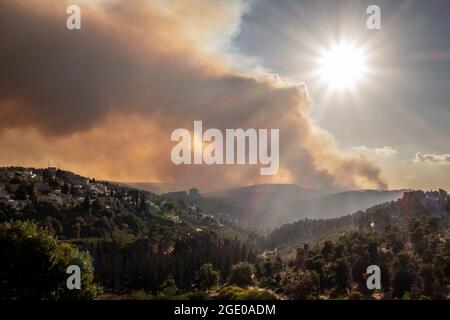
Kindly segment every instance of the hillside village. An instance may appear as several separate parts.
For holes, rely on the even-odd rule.
[[[10,167],[0,169],[0,249],[13,263],[0,261],[0,281],[9,281],[8,275],[15,273],[18,265],[26,269],[31,252],[37,251],[36,264],[52,265],[53,256],[71,248],[73,255],[63,259],[82,260],[90,267],[90,285],[100,285],[108,295],[144,299],[182,298],[187,299],[240,299],[244,298],[265,299],[372,299],[377,297],[407,299],[448,299],[450,286],[450,247],[449,220],[450,198],[444,190],[431,192],[415,191],[406,192],[401,199],[381,204],[353,214],[331,219],[306,219],[282,226],[267,236],[258,235],[225,220],[219,220],[195,204],[203,197],[197,190],[161,195],[104,181],[99,181],[55,168],[44,169]],[[383,272],[383,290],[375,295],[365,287],[365,269],[372,264],[379,265]],[[48,241],[53,241],[52,247],[67,248],[48,253],[44,262],[33,237],[48,251]],[[5,295],[9,297],[17,297],[16,282],[11,282]],[[45,290],[40,293],[32,288],[25,287],[20,294],[47,294]],[[207,285],[199,279],[199,272],[211,278]],[[64,261],[60,264],[61,271],[58,277],[65,278]],[[84,292],[89,299],[98,295],[94,291]],[[32,275],[46,279],[46,266],[40,274]],[[20,248],[27,248],[27,260],[23,255]]]
[[[150,192],[114,183],[87,178],[68,171],[64,171],[53,167],[45,168],[37,168],[8,167],[0,169],[0,222],[18,219],[23,220],[31,219],[37,221],[40,226],[45,227],[64,239],[77,239],[85,237],[115,237],[118,233],[138,238],[147,237],[147,233],[163,224],[169,223],[186,229],[187,235],[204,231],[213,231],[223,235],[236,234],[241,238],[247,239],[249,234],[246,230],[233,229],[228,221],[216,220],[213,215],[204,212],[196,205],[183,198],[175,199],[169,194],[159,196]],[[197,189],[191,189],[188,194],[200,196]]]
[[[105,183],[98,182],[67,172],[63,173],[53,166],[46,169],[38,169],[12,168],[0,168],[0,203],[8,205],[17,210],[21,210],[33,202],[46,202],[69,207],[75,206],[84,202],[87,196],[93,195],[98,196],[102,196],[103,200],[110,205],[114,205],[114,200],[110,195],[110,191]]]

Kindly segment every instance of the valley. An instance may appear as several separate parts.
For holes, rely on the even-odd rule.
[[[0,169],[0,255],[7,258],[0,261],[0,297],[4,299],[28,297],[42,299],[215,299],[225,300],[246,299],[363,299],[422,298],[445,299],[449,293],[450,267],[450,245],[449,220],[450,198],[444,190],[431,192],[415,191],[372,191],[324,192],[306,189],[293,185],[260,185],[202,194],[196,189],[158,194],[124,185],[83,177],[74,173],[53,168],[44,169],[9,167]],[[82,290],[68,291],[64,286],[66,265],[82,263]],[[382,291],[371,292],[365,286],[365,270],[370,265],[378,265],[382,271]],[[29,272],[29,263],[45,268]],[[47,271],[50,266],[54,272],[49,280]],[[16,278],[17,273],[29,280]],[[270,216],[272,210],[280,215]],[[276,212],[277,208],[290,209]]]
[[[306,189],[296,185],[282,184],[267,184],[209,192],[192,196],[187,192],[180,191],[164,193],[164,196],[176,199],[182,199],[194,203],[204,210],[213,214],[227,219],[256,232],[269,232],[287,223],[291,223],[301,219],[320,219],[335,218],[351,214],[361,210],[365,210],[378,204],[398,200],[406,190],[387,190],[383,191],[373,190],[343,191]]]

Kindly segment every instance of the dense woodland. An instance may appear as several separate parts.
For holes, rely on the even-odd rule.
[[[303,220],[283,226],[264,237],[239,228],[224,220],[219,220],[185,199],[177,199],[119,185],[85,178],[69,172],[56,169],[4,168],[0,170],[0,254],[7,259],[0,259],[0,299],[300,299],[449,299],[450,270],[449,197],[445,191],[431,192],[409,191],[398,201],[379,205],[365,211],[335,219],[317,220]],[[82,290],[67,290],[65,268],[72,263],[82,267]],[[366,285],[366,268],[374,263],[382,269],[382,290],[368,292]],[[197,197],[202,196],[195,190],[190,190]]]
[[[281,247],[306,242],[328,235],[332,232],[345,231],[351,229],[364,229],[370,226],[372,230],[380,233],[390,226],[404,226],[412,219],[428,215],[432,213],[444,217],[447,215],[449,207],[447,191],[442,190],[433,192],[413,191],[405,192],[402,198],[398,201],[387,202],[373,207],[363,211],[337,218],[327,219],[304,219],[291,224],[287,224],[273,231],[269,237],[268,242],[270,247]]]
[[[148,192],[83,178],[60,170],[33,170],[33,174],[22,168],[11,168],[2,170],[1,183],[8,194],[7,201],[0,202],[0,222],[12,222],[31,221],[63,243],[70,244],[93,257],[95,279],[105,290],[120,294],[139,289],[151,292],[157,292],[162,284],[169,276],[173,277],[179,287],[183,289],[190,289],[196,272],[204,263],[211,263],[226,278],[232,265],[241,261],[255,261],[259,243],[258,237],[245,231],[230,227],[217,221],[212,217],[203,213],[200,209],[186,203],[163,198]],[[11,273],[16,273],[17,269],[13,268],[2,274],[6,282]],[[37,191],[36,184],[45,184],[45,192]],[[23,208],[17,209],[11,206],[17,202],[23,204]],[[5,233],[11,232],[11,227],[4,223]],[[20,227],[14,223],[13,228]]]

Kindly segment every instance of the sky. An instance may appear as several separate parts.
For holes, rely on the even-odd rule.
[[[311,188],[335,187],[345,189],[450,188],[450,57],[450,3],[446,1],[278,1],[212,0],[44,1],[22,1],[2,0],[0,4],[0,146],[0,165],[47,166],[48,162],[87,176],[117,181],[176,182],[193,185],[208,185],[216,188],[263,183],[292,183]],[[202,120],[205,126],[212,128],[280,128],[280,170],[276,176],[262,177],[255,165],[175,166],[170,160],[171,147],[170,134],[176,128],[192,128],[193,120]],[[333,90],[317,76],[318,59],[323,51],[339,41],[352,42],[364,49],[370,73],[350,89]],[[82,14],[82,30],[67,30],[65,24],[67,18],[66,7],[74,3],[80,6]],[[381,6],[381,30],[368,30],[366,9],[369,4]]]
[[[449,186],[450,168],[447,161],[427,161],[422,157],[415,157],[418,152],[438,156],[429,158],[442,159],[450,150],[450,59],[450,3],[446,1],[350,1],[282,0],[282,1],[258,1],[243,19],[241,32],[235,40],[236,46],[247,55],[257,56],[261,64],[273,72],[296,81],[305,81],[315,102],[310,114],[313,121],[333,135],[343,149],[354,150],[367,154],[376,160],[389,177],[391,188],[432,188]],[[313,61],[317,51],[339,40],[355,41],[368,48],[374,73],[364,86],[359,87],[352,93],[323,94],[324,88],[317,77],[310,76],[316,65]],[[374,3],[381,8],[382,30],[367,30],[366,25],[366,8]]]

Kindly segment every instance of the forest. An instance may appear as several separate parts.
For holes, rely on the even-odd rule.
[[[385,203],[350,215],[332,219],[307,219],[284,225],[265,236],[236,226],[230,221],[207,213],[187,199],[178,199],[108,182],[85,178],[70,172],[54,168],[42,169],[10,167],[0,169],[0,255],[5,258],[0,260],[0,300],[31,299],[231,299],[450,299],[450,268],[449,197],[444,190],[433,192],[410,191],[397,201]],[[68,290],[66,286],[66,267],[76,263],[82,270],[82,290]],[[382,289],[368,290],[366,284],[366,269],[370,265],[380,266]],[[190,190],[197,195],[198,190]]]

